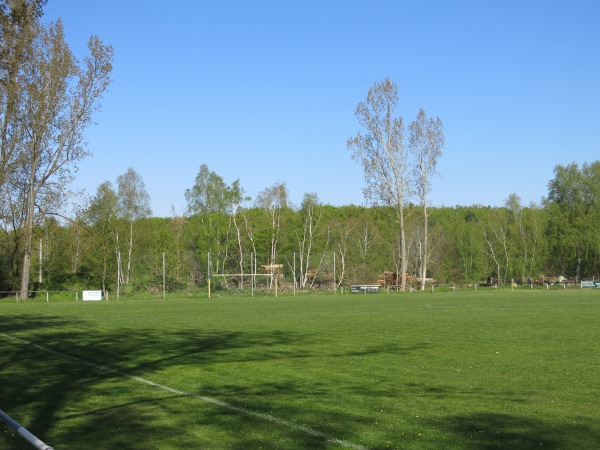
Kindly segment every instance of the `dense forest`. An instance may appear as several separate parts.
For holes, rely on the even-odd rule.
[[[143,194],[143,184],[132,169],[119,179],[116,191],[108,181],[102,185],[77,218],[66,221],[47,216],[34,229],[34,242],[38,250],[32,253],[32,280],[37,290],[116,289],[117,282],[125,292],[162,292],[164,281],[169,292],[181,292],[205,287],[210,273],[217,288],[241,289],[248,274],[274,271],[279,274],[281,286],[289,286],[294,280],[299,290],[330,289],[351,284],[385,282],[395,286],[400,265],[397,215],[392,207],[333,206],[321,204],[316,194],[307,194],[298,207],[288,205],[285,184],[281,183],[264,190],[250,207],[236,182],[231,186],[224,185],[218,176],[203,166],[199,174],[204,176],[202,192],[192,189],[186,192],[192,213],[168,218],[152,218],[144,208],[125,208],[133,190],[125,190],[127,179]],[[574,280],[597,277],[600,250],[600,161],[593,164],[557,166],[543,205],[522,205],[517,194],[510,195],[504,206],[431,207],[429,217],[429,250],[428,283],[524,283],[562,276]],[[11,228],[5,219],[1,239],[0,281],[2,291],[15,291],[19,285],[23,234],[22,227]],[[417,205],[407,205],[405,212],[406,220],[408,281],[417,288],[422,258],[422,215]],[[144,195],[137,195],[138,204],[145,205],[149,199]],[[247,274],[225,277],[220,274]]]

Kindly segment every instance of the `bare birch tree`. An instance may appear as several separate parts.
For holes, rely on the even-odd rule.
[[[320,203],[316,193],[306,193],[301,206],[300,212],[303,217],[302,226],[302,233],[296,232],[296,237],[298,244],[300,269],[300,288],[304,290],[308,286],[309,270],[315,237],[319,231],[319,226],[321,215],[319,209]],[[313,283],[316,276],[316,271],[313,277]]]
[[[365,197],[374,203],[382,203],[394,207],[399,225],[401,261],[400,267],[401,277],[401,289],[405,291],[406,285],[407,261],[404,214],[404,210],[409,194],[409,172],[408,155],[405,147],[404,136],[404,126],[403,119],[394,115],[398,100],[398,87],[387,78],[383,81],[375,84],[370,88],[366,100],[358,104],[355,113],[359,123],[365,130],[365,134],[359,133],[356,137],[348,139],[347,146],[352,152],[353,159],[360,162],[363,167],[367,186],[363,189]]]
[[[336,289],[341,287],[345,278],[347,256],[349,252],[351,240],[351,234],[356,226],[356,222],[345,220],[344,220],[334,223],[334,231],[338,236],[338,246],[337,253],[339,256],[339,261],[337,265],[336,272],[334,275],[336,278]]]
[[[508,235],[509,230],[507,216],[508,211],[504,210],[500,210],[490,215],[488,223],[484,225],[483,234],[487,244],[487,249],[485,253],[492,258],[496,267],[498,283],[503,284],[507,281],[510,271],[510,264],[508,242]],[[491,230],[491,236],[489,232]]]
[[[277,256],[277,247],[279,239],[282,211],[288,207],[288,192],[285,183],[276,182],[273,186],[266,188],[259,193],[255,202],[255,206],[264,210],[268,217],[270,224],[270,243],[268,259],[268,266],[274,266]]]
[[[427,272],[429,255],[428,240],[428,196],[431,186],[431,178],[437,174],[436,169],[438,160],[441,156],[444,143],[443,125],[440,119],[427,118],[425,111],[421,108],[416,119],[409,125],[409,147],[414,158],[414,180],[416,193],[423,209],[423,230],[421,254],[420,279],[420,289],[424,291]]]
[[[374,240],[374,236],[372,231],[369,227],[369,223],[365,220],[361,227],[354,235],[353,241],[357,248],[361,257],[361,261],[365,264],[368,252],[372,245]]]
[[[135,221],[144,218],[151,216],[150,197],[146,189],[142,178],[131,166],[125,173],[117,177],[117,192],[119,200],[119,216],[127,221],[129,225],[129,236],[127,240],[127,261],[125,275],[119,274],[122,278],[123,284],[129,284],[131,272],[134,235],[133,230]]]
[[[229,205],[228,210],[236,231],[237,243],[239,255],[238,256],[238,264],[240,276],[240,287],[243,291],[244,285],[244,248],[241,229],[238,220],[238,214],[243,213],[243,204],[251,198],[244,195],[245,191],[241,186],[239,180],[239,179],[234,181],[228,189],[228,193]]]

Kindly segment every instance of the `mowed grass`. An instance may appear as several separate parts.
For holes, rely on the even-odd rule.
[[[523,290],[509,291],[462,291],[442,293],[346,295],[178,300],[138,300],[100,302],[17,302],[4,300],[0,304],[0,408],[55,449],[223,449],[332,449],[336,448],[411,449],[597,448],[600,440],[600,292],[596,290]],[[0,423],[0,448],[25,449],[32,448],[9,427]]]

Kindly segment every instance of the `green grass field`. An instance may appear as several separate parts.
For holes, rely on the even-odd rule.
[[[415,449],[598,448],[600,441],[600,298],[599,290],[522,290],[431,293],[203,299],[135,300],[92,302],[58,301],[17,302],[6,299],[0,303],[0,408],[54,449],[272,449],[336,449]],[[0,424],[0,449],[30,449],[29,445],[4,423]]]

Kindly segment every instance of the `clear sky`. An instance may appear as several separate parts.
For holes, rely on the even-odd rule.
[[[113,82],[86,137],[93,156],[80,163],[75,186],[93,195],[102,181],[114,181],[131,167],[142,177],[152,201],[153,215],[161,217],[185,211],[184,189],[191,188],[202,163],[230,184],[237,179],[251,198],[278,181],[287,183],[292,202],[299,205],[305,193],[317,192],[320,201],[334,205],[363,204],[364,173],[345,145],[360,129],[353,111],[373,84],[388,77],[399,86],[399,114],[410,124],[422,106],[429,116],[439,116],[445,125],[446,143],[431,192],[434,205],[502,205],[509,194],[518,193],[524,204],[541,201],[556,164],[591,162],[600,159],[600,0],[397,0],[288,0],[260,1],[48,0],[43,20],[63,19],[69,44],[80,59],[84,57],[88,38],[93,33],[115,48]]]

